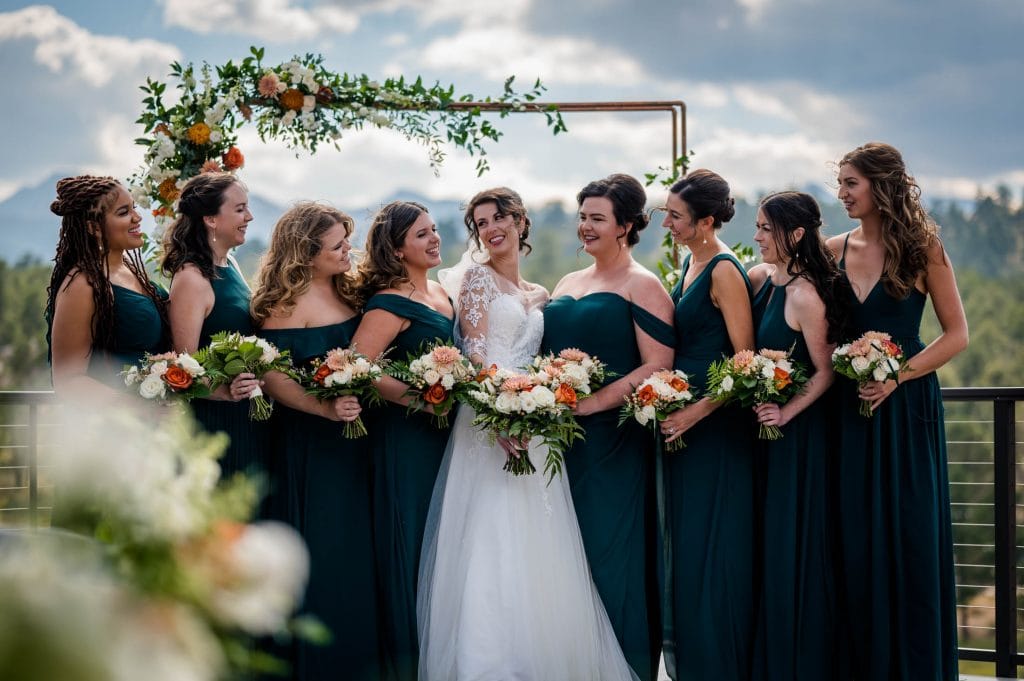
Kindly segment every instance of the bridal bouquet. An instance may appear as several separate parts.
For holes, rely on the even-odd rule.
[[[293,377],[305,388],[306,392],[321,400],[331,399],[342,396],[352,395],[369,404],[377,404],[382,401],[376,385],[384,374],[381,360],[373,361],[352,349],[337,348],[328,352],[325,357],[314,359],[308,370],[294,372]],[[351,439],[362,437],[368,433],[360,415],[353,421],[344,423],[343,437]]]
[[[658,424],[674,411],[694,402],[698,399],[691,389],[688,375],[679,370],[662,370],[656,372],[644,381],[630,394],[626,396],[625,403],[620,412],[620,425],[632,416],[642,426],[650,426],[656,437],[660,437]],[[686,446],[681,437],[666,444],[666,451],[675,451]]]
[[[493,446],[498,436],[507,437],[514,442],[526,442],[539,436],[548,449],[544,469],[549,483],[562,469],[564,452],[574,441],[582,436],[582,429],[578,424],[564,395],[561,400],[542,380],[550,377],[533,372],[527,374],[493,366],[478,373],[475,387],[467,392],[462,399],[476,411],[472,424],[484,428]],[[526,451],[509,455],[502,469],[514,475],[533,474],[536,470]]]
[[[165,404],[173,401],[207,397],[211,391],[204,381],[198,380],[206,375],[206,371],[198,361],[187,353],[169,352],[155,355],[146,354],[139,365],[126,365],[121,373],[124,378],[125,385],[136,390],[141,397],[148,400],[158,400]]]
[[[532,362],[532,370],[538,377],[540,384],[548,387],[555,393],[557,401],[566,405],[570,408],[575,408],[579,400],[590,396],[595,388],[606,379],[606,365],[596,358],[576,348],[566,348],[558,353],[538,356]]]
[[[461,396],[474,385],[475,370],[471,362],[454,346],[439,341],[417,356],[410,355],[407,361],[393,361],[385,372],[408,385],[406,395],[411,397],[409,405],[410,411],[417,410],[428,404],[436,425],[441,428],[447,428],[449,424],[448,413]]]
[[[255,336],[244,336],[236,332],[221,332],[212,336],[210,345],[196,353],[196,358],[203,366],[211,380],[211,390],[230,382],[241,373],[253,373],[258,379],[269,371],[279,371],[287,373],[292,369],[288,351],[281,352],[275,346],[263,339]],[[262,421],[269,419],[272,408],[258,386],[250,395],[249,419]]]
[[[898,379],[898,374],[905,366],[904,356],[901,347],[892,341],[890,335],[882,332],[868,331],[859,338],[836,348],[832,355],[833,367],[837,373],[857,381],[860,387],[871,380],[883,382],[889,379]],[[871,417],[873,412],[869,401],[861,400],[859,413],[866,417]]]
[[[791,359],[787,351],[763,349],[755,353],[749,350],[740,351],[730,358],[714,363],[709,367],[707,393],[712,399],[722,402],[739,402],[744,408],[767,403],[784,404],[801,390],[807,379],[804,367]],[[776,440],[783,436],[778,426],[759,424],[759,439]]]

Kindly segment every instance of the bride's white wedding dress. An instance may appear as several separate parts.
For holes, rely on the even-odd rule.
[[[625,660],[591,578],[565,476],[556,477],[549,486],[542,472],[546,451],[536,438],[528,453],[538,473],[515,477],[502,470],[506,457],[500,446],[487,444],[487,436],[471,425],[473,410],[460,408],[436,484],[424,540],[417,605],[420,646],[419,678],[423,681],[516,680],[530,681],[617,680],[636,679]],[[442,273],[441,279],[457,304],[466,353],[484,357],[487,363],[510,368],[525,366],[539,350],[543,329],[542,309],[548,295],[541,288],[523,292],[485,266],[473,265]]]

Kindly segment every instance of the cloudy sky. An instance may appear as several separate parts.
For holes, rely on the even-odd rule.
[[[211,0],[64,1],[44,6],[0,0],[0,63],[4,65],[3,152],[0,156],[0,200],[57,172],[91,171],[126,177],[141,163],[143,149],[133,144],[143,81],[164,76],[171,60],[218,63],[247,56],[249,45],[265,45],[269,65],[309,51],[324,54],[328,69],[381,77],[403,74],[449,83],[480,97],[499,94],[505,77],[515,74],[524,85],[538,77],[548,86],[547,101],[684,100],[694,167],[711,167],[729,179],[737,193],[752,199],[762,190],[833,183],[832,163],[853,146],[875,138],[898,145],[928,196],[972,198],[978,189],[1008,183],[1017,191],[1024,183],[1024,47],[1023,0],[659,0]],[[435,198],[465,198],[486,185],[505,184],[519,189],[527,200],[570,199],[586,181],[618,170],[640,175],[667,163],[671,129],[667,114],[586,114],[568,115],[569,135],[552,138],[539,115],[519,115],[498,122],[507,135],[491,152],[491,173],[477,179],[472,158],[454,152],[435,178],[423,149],[383,130],[347,134],[338,152],[328,147],[312,157],[258,141],[253,130],[243,129],[239,139],[248,159],[242,176],[253,190],[281,203],[300,198],[329,199],[340,207],[367,205],[406,187]]]

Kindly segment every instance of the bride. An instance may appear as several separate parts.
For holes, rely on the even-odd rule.
[[[636,679],[622,653],[590,575],[566,478],[559,475],[548,485],[543,473],[515,477],[501,470],[507,456],[519,444],[503,439],[489,446],[487,436],[471,425],[473,411],[462,407],[457,417],[434,491],[423,548],[417,608],[420,649],[419,678],[424,681],[485,679],[554,680]],[[543,309],[549,295],[543,287],[523,281],[519,275],[519,253],[531,247],[526,243],[530,222],[518,193],[504,187],[477,193],[466,210],[465,221],[475,243],[454,269],[440,271],[439,279],[456,302],[463,349],[476,363],[514,368],[526,365],[538,352],[543,331]],[[542,471],[546,452],[536,439],[527,452],[537,470]]]

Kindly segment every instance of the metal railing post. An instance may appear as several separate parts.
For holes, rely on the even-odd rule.
[[[38,499],[38,405],[34,403],[28,405],[28,427],[27,442],[29,509],[30,526],[34,529],[38,527],[39,504]]]
[[[1018,678],[1016,660],[1017,648],[1016,603],[1017,599],[1016,560],[1016,477],[1015,444],[1015,402],[1010,399],[994,399],[993,404],[995,508],[995,575],[996,677]]]

